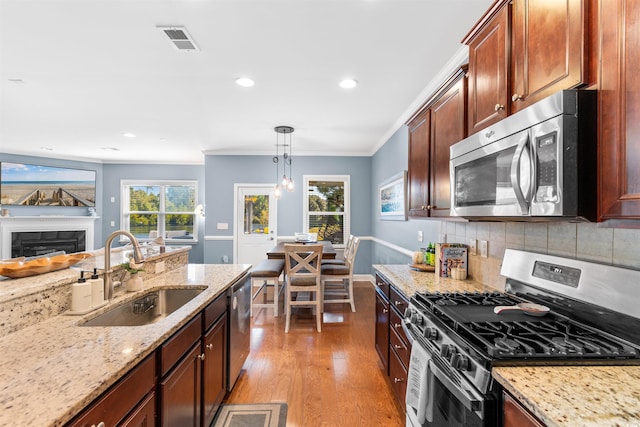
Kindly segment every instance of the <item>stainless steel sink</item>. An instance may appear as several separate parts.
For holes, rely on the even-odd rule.
[[[178,309],[202,292],[204,288],[180,288],[176,289],[161,289],[148,292],[136,299],[117,306],[106,312],[79,325],[80,326],[138,326],[150,324],[159,321]]]

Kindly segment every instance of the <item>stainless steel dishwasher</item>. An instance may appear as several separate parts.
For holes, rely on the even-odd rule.
[[[250,321],[250,309],[251,287],[250,275],[246,274],[228,289],[228,312],[229,316],[228,327],[228,339],[227,390],[231,391],[239,375],[245,361],[250,351],[251,326]]]

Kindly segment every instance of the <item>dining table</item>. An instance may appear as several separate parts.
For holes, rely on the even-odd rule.
[[[289,242],[281,242],[268,251],[267,252],[267,259],[284,259],[284,245],[287,244],[300,244],[300,243],[309,245],[314,244],[322,244],[323,246],[322,259],[335,259],[337,254],[335,249],[330,241],[306,242],[298,242],[293,241]]]

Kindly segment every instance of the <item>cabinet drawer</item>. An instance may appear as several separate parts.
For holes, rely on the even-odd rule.
[[[409,344],[410,342],[404,331],[402,327],[402,317],[396,312],[393,309],[390,314],[390,329],[394,331],[403,342],[406,348],[410,348]]]
[[[207,331],[216,321],[220,316],[226,313],[227,307],[227,294],[223,294],[219,296],[206,307],[204,311],[204,324],[203,331]]]
[[[392,327],[390,334],[390,348],[395,352],[405,368],[408,369],[410,358],[410,347],[402,340],[397,332]]]
[[[407,371],[402,364],[395,352],[391,351],[389,358],[389,374],[392,388],[398,402],[401,406],[404,411],[405,409],[405,401],[407,382]]]
[[[114,426],[120,423],[131,410],[136,407],[149,391],[153,389],[155,382],[155,355],[154,353],[137,366],[86,409],[82,414],[68,425],[71,427],[80,427],[98,425],[102,422],[108,426]]]
[[[161,369],[160,376],[164,376],[179,360],[201,336],[201,315],[197,315],[188,323],[164,343],[160,348],[160,359]]]
[[[395,287],[391,286],[390,289],[390,305],[397,310],[400,315],[404,316],[405,311],[408,306],[408,299],[399,291]]]
[[[385,296],[388,301],[389,299],[390,286],[380,275],[376,274],[376,283],[381,293]]]

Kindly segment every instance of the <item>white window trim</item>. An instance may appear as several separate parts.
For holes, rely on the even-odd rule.
[[[128,213],[129,202],[129,194],[127,189],[132,186],[170,186],[193,185],[196,198],[198,194],[198,182],[195,180],[143,180],[127,179],[120,182],[121,199],[120,210],[120,223],[122,228],[129,231],[129,223],[126,219],[125,208]],[[198,243],[198,227],[200,218],[193,212],[194,217],[193,234],[193,239],[177,239],[165,238],[165,242],[169,243],[189,245]],[[164,196],[160,198],[160,209],[158,213],[158,232],[164,234],[164,214],[166,216]],[[149,241],[153,239],[140,238],[139,241]],[[198,201],[195,199],[194,203],[197,207]]]
[[[303,232],[309,232],[309,213],[308,209],[309,203],[309,181],[327,181],[344,182],[344,206],[343,219],[344,217],[343,230],[344,234],[343,239],[343,244],[334,246],[337,248],[344,248],[345,244],[349,237],[350,233],[350,218],[351,214],[350,209],[350,175],[303,175]],[[332,215],[336,212],[315,212],[312,214],[328,214]]]

